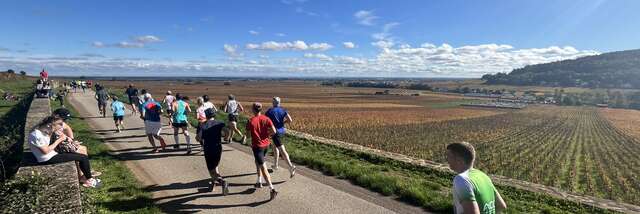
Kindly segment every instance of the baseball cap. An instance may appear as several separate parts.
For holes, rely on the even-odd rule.
[[[273,100],[272,101],[275,106],[276,106],[280,105],[281,101],[280,97],[273,97]]]
[[[216,112],[213,108],[209,108],[204,111],[206,118],[211,118],[215,117]]]
[[[69,110],[65,108],[59,108],[53,111],[53,115],[58,116],[64,120],[67,120],[71,118],[71,115]]]
[[[255,111],[261,111],[262,109],[262,104],[258,102],[252,104],[254,105],[252,106]]]

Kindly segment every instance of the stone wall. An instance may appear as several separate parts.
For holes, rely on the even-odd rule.
[[[82,213],[80,190],[75,163],[71,162],[49,165],[38,165],[28,146],[28,137],[31,130],[34,126],[44,118],[51,115],[50,100],[46,98],[34,98],[30,106],[25,123],[25,131],[23,159],[21,166],[16,174],[16,178],[27,178],[33,176],[40,176],[47,180],[47,185],[41,188],[44,194],[38,196],[37,205],[34,209],[29,211],[29,213]]]
[[[557,198],[601,208],[627,213],[640,213],[640,206],[604,199],[588,196],[579,195],[561,190],[557,188],[533,183],[509,178],[497,175],[489,175],[496,184],[513,187],[519,189],[535,192],[543,193]],[[306,139],[355,151],[376,155],[395,160],[415,165],[453,173],[446,165],[427,160],[419,159],[400,154],[374,149],[363,146],[316,136],[309,134],[292,130],[287,130],[287,133],[295,137]]]

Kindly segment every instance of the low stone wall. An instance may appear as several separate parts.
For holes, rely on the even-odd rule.
[[[75,163],[71,162],[49,165],[38,165],[34,157],[29,149],[28,138],[30,132],[33,127],[44,118],[51,115],[50,100],[46,98],[34,98],[30,106],[25,123],[25,133],[23,159],[21,166],[16,174],[16,178],[27,178],[35,175],[40,176],[49,181],[46,186],[42,187],[43,195],[38,196],[38,204],[34,209],[29,211],[29,213],[82,213],[82,208],[81,203],[80,188],[77,176],[77,172]]]
[[[588,205],[605,209],[613,210],[626,213],[640,213],[640,206],[604,199],[588,196],[579,195],[561,190],[557,188],[509,178],[497,175],[489,175],[495,183],[516,188],[529,191],[543,193],[558,198],[574,202]],[[306,139],[355,151],[376,155],[395,160],[415,165],[453,173],[446,165],[427,160],[419,159],[404,155],[375,149],[370,148],[363,146],[316,136],[309,134],[292,130],[287,130],[287,133],[295,137]]]

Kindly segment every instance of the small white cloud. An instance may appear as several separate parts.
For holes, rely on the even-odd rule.
[[[143,48],[144,46],[144,44],[142,43],[132,43],[124,41],[113,45],[114,47],[125,48]]]
[[[248,34],[255,35],[259,35],[259,32],[257,31],[252,30],[248,31],[250,33]]]
[[[317,13],[305,10],[301,7],[297,7],[295,11],[297,12],[295,13],[300,13],[305,14],[311,16],[318,16],[318,14]]]
[[[277,33],[274,35],[281,37],[283,37],[287,35],[283,33],[282,33]]]
[[[328,50],[332,48],[333,48],[333,46],[329,44],[325,43],[314,43],[310,45],[309,44],[309,49],[313,50],[324,51]]]
[[[333,46],[327,43],[314,43],[307,45],[304,41],[299,40],[291,42],[280,42],[270,41],[264,42],[260,44],[249,43],[245,45],[245,48],[249,50],[256,50],[277,51],[281,51],[288,50],[297,51],[310,50],[325,51],[332,48]]]
[[[306,58],[313,58],[325,61],[332,61],[332,57],[328,56],[327,55],[318,53],[319,54],[309,53],[305,53],[304,56]]]
[[[357,20],[359,24],[367,26],[371,26],[374,25],[374,21],[380,17],[375,16],[373,11],[371,10],[361,10],[354,13],[354,16]]]
[[[372,45],[381,49],[391,48],[394,44],[392,41],[379,40],[381,41],[378,41],[371,43]]]
[[[242,56],[242,54],[240,53],[238,53],[237,46],[235,45],[224,44],[223,49],[225,53],[229,56],[233,57]]]
[[[105,44],[99,41],[94,41],[92,44],[93,47],[100,48],[105,47]]]
[[[163,41],[158,37],[153,35],[147,35],[143,36],[139,36],[134,38],[134,41],[138,43],[150,43],[159,42]]]
[[[356,45],[352,42],[345,42],[344,41],[343,46],[348,49],[352,49],[356,47]]]

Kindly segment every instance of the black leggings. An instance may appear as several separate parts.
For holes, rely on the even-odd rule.
[[[79,163],[80,169],[86,178],[88,179],[92,178],[89,160],[87,156],[81,154],[73,153],[59,153],[51,158],[51,159],[43,163],[44,164],[51,164],[67,162],[72,161],[78,161]]]

